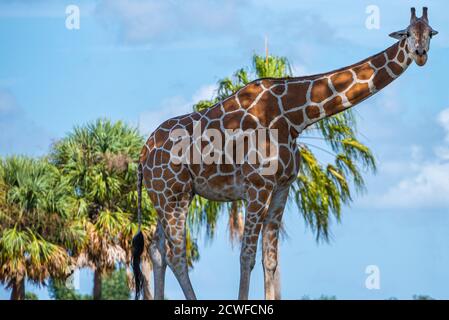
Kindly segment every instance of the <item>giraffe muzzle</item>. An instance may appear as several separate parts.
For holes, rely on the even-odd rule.
[[[414,58],[415,62],[418,66],[424,66],[426,63],[428,58],[427,53],[424,49],[423,52],[419,53],[415,52]]]

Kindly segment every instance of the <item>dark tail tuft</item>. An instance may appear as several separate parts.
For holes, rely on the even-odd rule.
[[[143,253],[145,243],[144,242],[144,237],[141,228],[142,221],[141,214],[142,216],[141,209],[142,188],[143,172],[141,163],[139,163],[138,168],[137,184],[138,200],[138,233],[134,237],[132,241],[132,266],[134,275],[135,283],[135,300],[138,300],[141,295],[143,291],[143,274],[140,266],[142,253]]]
[[[132,255],[132,267],[134,275],[135,285],[135,300],[139,300],[140,297],[143,291],[143,274],[140,266],[141,260],[141,256],[143,252],[144,248],[144,238],[142,233],[139,229],[139,231],[134,237],[132,241],[132,246],[133,250]]]

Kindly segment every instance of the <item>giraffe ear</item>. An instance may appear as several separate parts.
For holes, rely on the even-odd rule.
[[[389,34],[390,37],[397,39],[402,39],[407,37],[407,33],[408,33],[406,29],[402,30]]]

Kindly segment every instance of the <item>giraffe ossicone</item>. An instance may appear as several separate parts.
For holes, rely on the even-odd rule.
[[[154,268],[155,299],[163,299],[165,272],[167,265],[172,269],[187,299],[196,299],[188,274],[185,239],[186,233],[185,225],[190,202],[195,194],[211,200],[222,201],[244,200],[246,204],[246,213],[240,260],[240,276],[239,299],[247,299],[251,272],[254,266],[258,239],[262,232],[262,248],[266,299],[280,298],[280,290],[276,280],[278,269],[278,240],[282,217],[290,186],[297,176],[299,168],[299,156],[296,139],[304,129],[323,119],[334,115],[358,104],[382,89],[402,74],[414,60],[419,67],[426,63],[431,38],[438,33],[429,26],[427,8],[423,9],[422,17],[416,18],[416,11],[412,7],[410,25],[405,29],[391,34],[398,42],[381,52],[350,66],[330,72],[309,76],[286,78],[266,78],[253,81],[226,99],[205,110],[176,117],[163,122],[149,137],[141,153],[139,163],[139,174],[158,214],[158,226],[149,249]],[[254,143],[254,139],[243,137],[236,146],[235,139],[241,138],[245,132],[276,132],[276,139],[266,138]],[[274,155],[276,164],[275,169],[267,174],[262,174],[269,158]],[[250,156],[261,153],[261,148],[272,151],[259,158]],[[233,139],[226,139],[226,132],[235,132]],[[184,150],[179,148],[182,140],[188,141]],[[204,160],[204,154],[217,161]],[[203,132],[210,132],[205,139]],[[199,124],[200,132],[195,133]]]

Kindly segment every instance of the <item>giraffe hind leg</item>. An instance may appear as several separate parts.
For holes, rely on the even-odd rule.
[[[166,258],[168,265],[175,275],[182,289],[186,299],[191,300],[197,299],[192,286],[188,272],[188,267],[186,251],[186,221],[190,200],[186,200],[184,201],[178,202],[172,211],[166,211],[166,216],[171,217],[170,220],[164,219],[161,220],[162,227],[164,231],[166,242]]]
[[[165,238],[161,223],[158,220],[156,232],[150,247],[150,255],[152,262],[153,266],[154,284],[154,300],[163,300],[164,298],[165,276],[167,264],[166,261]]]
[[[186,255],[186,235],[185,231],[188,208],[193,195],[191,179],[188,168],[182,164],[172,164],[167,156],[168,152],[159,150],[150,151],[150,157],[154,163],[144,171],[144,178],[150,198],[158,215],[158,219],[160,239],[157,246],[152,249],[155,254],[155,258],[160,260],[159,268],[155,273],[155,294],[156,298],[162,299],[164,282],[165,266],[168,265],[175,275],[187,299],[196,299],[188,274],[188,267]]]

